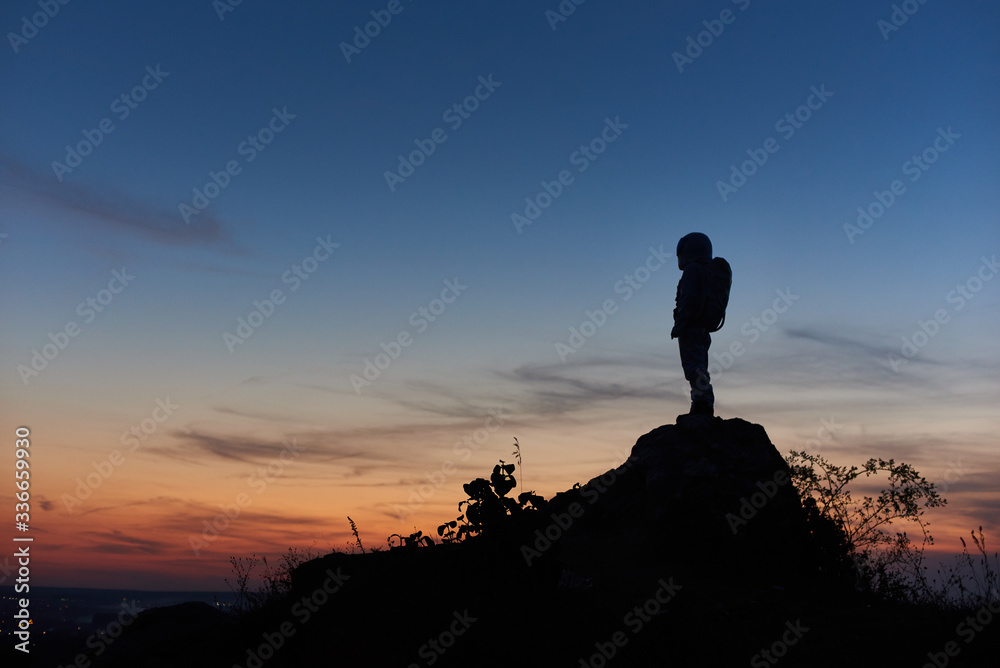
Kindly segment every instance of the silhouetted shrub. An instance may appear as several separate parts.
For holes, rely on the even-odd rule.
[[[545,499],[531,491],[521,493],[516,500],[506,496],[518,484],[514,476],[515,466],[501,460],[494,468],[489,480],[478,478],[462,486],[469,498],[457,504],[460,511],[465,507],[465,511],[454,520],[438,526],[438,534],[446,543],[459,542],[473,536],[484,536],[495,537],[509,534],[545,506]]]
[[[853,562],[859,586],[884,598],[903,601],[925,600],[930,593],[923,562],[925,548],[934,541],[923,518],[924,509],[946,505],[946,501],[929,482],[910,465],[872,457],[861,467],[836,466],[820,456],[792,450],[788,459],[793,481],[802,499],[813,535],[833,566],[843,565],[846,557]],[[848,485],[863,475],[867,477],[880,473],[888,473],[887,484],[876,497],[864,496],[859,502],[853,498]],[[924,537],[919,547],[912,542],[905,531],[895,532],[887,530],[896,521],[915,523]]]
[[[407,536],[403,536],[397,533],[390,535],[387,539],[390,549],[395,548],[415,548],[423,545],[430,546],[434,545],[434,541],[429,537],[422,535],[422,531],[417,531]],[[392,538],[399,538],[399,543],[393,546]]]
[[[280,557],[274,567],[269,564],[267,556],[254,554],[249,557],[229,557],[235,576],[233,583],[226,577],[226,583],[237,597],[232,609],[236,614],[241,615],[261,609],[271,602],[284,596],[291,589],[291,572],[299,565],[316,557],[310,549],[304,552],[290,546],[287,552]],[[262,570],[258,584],[254,585],[254,572],[260,566]]]

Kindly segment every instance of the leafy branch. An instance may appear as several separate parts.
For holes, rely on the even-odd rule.
[[[946,501],[935,488],[910,465],[880,458],[871,458],[861,466],[836,466],[822,457],[801,451],[792,451],[788,459],[793,481],[807,510],[833,522],[839,529],[862,578],[884,593],[903,596],[908,590],[902,579],[904,573],[912,577],[918,590],[927,587],[923,564],[923,551],[934,540],[923,517],[926,509],[946,505]],[[877,496],[863,496],[860,501],[855,500],[848,486],[863,476],[867,478],[887,473],[887,484]],[[905,531],[890,532],[887,527],[899,520],[915,523],[922,533],[922,541],[919,547],[914,545]]]

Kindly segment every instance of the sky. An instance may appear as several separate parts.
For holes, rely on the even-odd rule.
[[[805,450],[844,465],[882,456],[911,464],[941,489],[949,505],[927,512],[937,551],[960,552],[959,536],[982,524],[988,539],[1000,533],[1000,470],[996,450],[1000,311],[997,131],[1000,6],[987,1],[823,2],[740,0],[690,3],[602,2],[299,2],[48,3],[16,0],[0,8],[2,100],[0,104],[0,430],[10,447],[2,466],[15,468],[17,428],[30,432],[32,573],[38,585],[221,590],[233,555],[351,549],[350,515],[366,548],[456,518],[463,485],[520,449],[522,486],[548,497],[621,464],[638,437],[688,411],[688,391],[669,331],[677,279],[675,243],[690,231],[704,232],[735,274],[726,324],[713,338],[711,357],[717,415],[763,424],[778,451]],[[7,475],[0,500],[13,513],[15,487]]]

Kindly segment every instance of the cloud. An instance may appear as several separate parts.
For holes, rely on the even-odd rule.
[[[272,439],[265,439],[236,435],[219,435],[193,429],[171,432],[177,443],[173,445],[146,448],[146,452],[158,456],[201,464],[213,458],[257,466],[278,460],[284,454],[285,462],[304,461],[319,464],[340,464],[344,469],[339,473],[343,477],[354,477],[366,469],[390,461],[398,464],[400,457],[393,451],[388,453],[385,446],[399,445],[418,432],[434,428],[427,425],[398,425],[386,428],[377,427],[351,430],[326,430],[294,433]]]
[[[141,524],[145,533],[164,537],[170,532],[190,533],[194,528],[200,531],[203,520],[210,520],[221,513],[219,505],[202,503],[183,498],[168,496],[158,496],[149,498],[90,509],[81,515],[102,512],[108,512],[130,519],[142,516]],[[280,514],[263,511],[257,506],[249,506],[242,509],[239,518],[240,523],[280,527],[284,525],[311,526],[323,526],[328,521],[322,517],[284,513]],[[165,546],[175,543],[159,543],[132,537],[118,530],[84,532],[99,539],[128,545]],[[127,515],[122,514],[127,509]],[[120,522],[128,520],[114,520]]]
[[[833,348],[840,352],[878,358],[888,365],[888,355],[892,354],[897,357],[901,356],[897,346],[890,347],[866,342],[843,335],[820,331],[812,328],[784,328],[783,333],[790,338],[819,343],[829,348]],[[932,364],[939,364],[923,355],[910,361]]]
[[[391,386],[381,388],[380,397],[408,409],[458,420],[477,420],[481,423],[491,409],[502,406],[521,422],[530,419],[545,419],[585,410],[601,402],[628,400],[687,400],[687,392],[680,389],[680,363],[671,371],[661,355],[599,354],[586,358],[570,359],[565,363],[541,363],[520,365],[512,369],[496,369],[485,372],[500,382],[449,385],[423,380],[406,381],[395,389]]]
[[[150,453],[171,456],[182,456],[187,453],[209,454],[219,458],[242,463],[260,463],[277,458],[284,452],[297,449],[298,443],[284,443],[267,440],[256,440],[246,437],[218,436],[196,431],[175,431],[171,434],[181,441],[181,445],[147,449]]]
[[[101,543],[94,547],[95,551],[103,553],[124,554],[144,553],[149,554],[163,554],[172,545],[158,541],[140,538],[126,534],[116,529],[109,531],[83,531],[82,535],[91,537]]]
[[[188,246],[229,244],[232,240],[220,221],[210,212],[202,212],[193,224],[186,224],[176,209],[167,209],[151,205],[109,188],[82,185],[65,181],[59,184],[54,175],[40,171],[6,155],[0,154],[0,186],[29,195],[50,205],[94,219],[110,232],[129,232],[155,243],[173,246]]]
[[[400,406],[426,414],[430,414],[451,420],[474,420],[481,423],[492,409],[500,408],[505,402],[502,392],[491,393],[479,392],[470,392],[463,388],[425,380],[410,380],[403,383],[399,392],[388,387],[382,396]]]
[[[513,370],[507,377],[520,384],[527,395],[525,401],[533,412],[540,415],[561,414],[585,409],[601,402],[630,399],[669,400],[685,401],[687,397],[673,383],[673,389],[668,388],[666,381],[653,380],[647,376],[651,365],[623,361],[616,359],[603,358],[569,363],[563,365],[549,364],[524,365]],[[617,375],[621,380],[612,380]]]

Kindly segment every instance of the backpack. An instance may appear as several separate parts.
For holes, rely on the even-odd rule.
[[[720,257],[715,257],[709,262],[704,264],[705,274],[706,293],[705,304],[700,317],[701,323],[710,332],[715,332],[721,329],[725,321],[725,312],[728,304],[732,280],[732,272],[731,267],[725,259]]]

